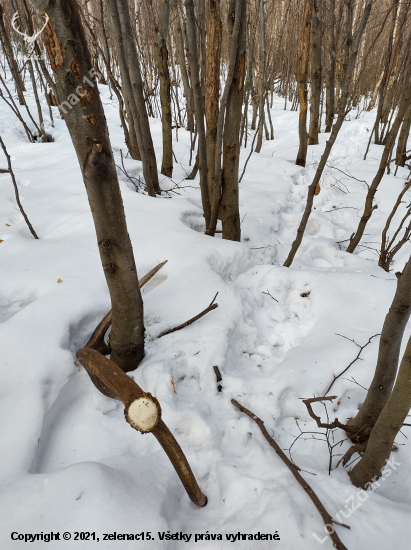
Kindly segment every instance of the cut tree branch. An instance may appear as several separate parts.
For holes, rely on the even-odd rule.
[[[142,433],[152,433],[160,443],[170,460],[193,503],[201,507],[207,505],[207,498],[201,491],[185,456],[181,448],[170,431],[161,418],[161,408],[157,399],[150,394],[143,391],[139,385],[113,362],[95,350],[83,348],[78,350],[76,356],[88,373],[95,386],[106,395],[123,402],[125,406],[125,418],[132,427]]]

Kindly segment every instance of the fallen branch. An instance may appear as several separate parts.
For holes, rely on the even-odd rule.
[[[341,373],[334,377],[334,378],[327,389],[324,394],[324,397],[328,393],[338,378],[340,378],[356,361],[360,359],[360,356],[362,352],[371,342],[374,337],[379,336],[381,335],[379,334],[373,335],[373,336],[369,338],[368,342],[364,345],[362,346],[358,344],[353,340],[350,339],[345,336],[339,334],[335,334],[349,340],[358,346],[360,349],[356,357]]]
[[[12,180],[15,192],[16,201],[21,212],[31,233],[35,239],[39,239],[26,214],[20,201],[19,193],[17,184],[14,173],[12,169],[11,160],[5,145],[1,137],[0,138],[0,144],[6,157],[8,165],[8,172],[10,173]]]
[[[207,498],[201,491],[185,456],[181,448],[170,431],[161,418],[161,408],[158,400],[149,393],[144,392],[139,385],[113,362],[95,350],[83,348],[77,351],[76,356],[88,373],[92,381],[99,390],[106,395],[123,402],[125,406],[124,414],[127,422],[135,429],[143,433],[152,433],[160,443],[170,460],[193,503],[201,507],[207,505]]]
[[[104,337],[112,322],[112,310],[110,310],[104,317],[100,323],[99,323],[84,347],[86,348],[93,349],[99,352],[103,355],[107,355],[111,353],[110,343],[106,344],[104,340]],[[139,287],[142,288],[165,264],[169,260],[167,260],[159,264],[139,280]]]
[[[333,523],[349,528],[349,526],[342,524],[331,517],[313,490],[304,479],[299,472],[299,467],[293,464],[281,449],[274,439],[268,433],[262,420],[250,411],[238,403],[236,400],[232,399],[231,402],[240,411],[248,416],[257,424],[266,440],[276,453],[290,470],[292,474],[308,495],[318,510],[326,526],[331,528]],[[348,550],[342,542],[333,528],[330,533],[327,529],[327,531],[333,542],[333,546],[339,550]]]
[[[212,301],[207,308],[197,315],[184,323],[173,328],[167,330],[161,333],[158,337],[159,338],[163,337],[163,336],[174,332],[180,330],[193,323],[197,320],[199,319],[209,312],[218,307],[218,304],[214,304],[214,302],[218,294],[218,292],[217,292]]]

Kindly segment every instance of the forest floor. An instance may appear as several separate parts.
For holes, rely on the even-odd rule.
[[[292,448],[290,454],[331,515],[352,528],[335,527],[348,550],[410,548],[410,428],[405,426],[396,439],[395,463],[372,493],[365,494],[352,485],[345,468],[336,464],[349,445],[340,429],[329,435],[330,444],[345,440],[333,449],[332,470],[328,472],[330,456],[324,433],[309,416],[301,398],[324,395],[332,380],[354,360],[361,346],[380,331],[397,285],[394,272],[402,268],[411,251],[409,243],[400,251],[390,274],[377,267],[381,231],[409,172],[406,168],[384,177],[376,197],[377,205],[361,245],[354,255],[344,252],[344,242],[356,229],[367,189],[378,167],[382,146],[371,145],[366,162],[363,158],[376,113],[351,113],[343,126],[326,169],[302,245],[291,268],[282,267],[296,233],[307,191],[328,135],[320,134],[320,146],[309,146],[306,170],[294,164],[298,146],[298,113],[284,110],[284,100],[275,96],[272,114],[276,139],[264,142],[261,154],[252,154],[240,187],[241,243],[204,236],[198,178],[188,182],[190,137],[182,128],[173,133],[176,162],[172,179],[161,176],[161,188],[172,191],[154,199],[137,190],[119,169],[120,184],[139,277],[164,260],[169,261],[143,289],[146,332],[146,357],[131,377],[160,400],[164,420],[183,448],[209,504],[197,509],[189,500],[173,468],[154,437],[137,433],[124,420],[123,405],[100,394],[74,357],[111,305],[101,264],[90,210],[77,159],[65,124],[54,107],[55,127],[47,126],[54,143],[29,144],[9,108],[0,103],[0,133],[10,152],[23,206],[40,239],[34,240],[17,208],[10,174],[0,174],[0,338],[1,360],[0,413],[0,547],[5,550],[26,547],[24,542],[10,540],[11,533],[70,532],[71,541],[52,542],[53,548],[178,550],[188,548],[255,550],[273,548],[314,550],[333,548],[321,518],[311,501],[252,421],[230,404],[233,398],[259,416],[282,449]],[[327,406],[329,416],[343,422],[355,415],[374,373],[379,341],[376,335],[348,371],[335,382],[330,393],[339,397]],[[120,149],[126,153],[116,102],[110,100],[107,87],[101,86],[116,164],[121,166]],[[209,304],[217,291],[219,307],[188,327],[157,340],[158,334],[193,317]],[[132,534],[151,532],[151,542],[103,540],[103,533]],[[278,533],[280,541],[227,540],[226,534]],[[150,118],[159,167],[161,163],[161,122]],[[142,176],[141,163],[125,158],[125,169],[134,177]],[[100,540],[74,541],[75,532],[93,532]],[[193,535],[189,541],[160,539],[161,533]],[[218,393],[214,365],[222,374],[222,391]],[[251,149],[241,151],[240,173]],[[315,409],[325,421],[326,410],[318,403]],[[32,548],[46,548],[48,543],[39,541]],[[33,97],[28,97],[32,113],[36,114]],[[6,168],[5,158],[0,154],[0,168]],[[403,345],[411,333],[408,325]]]

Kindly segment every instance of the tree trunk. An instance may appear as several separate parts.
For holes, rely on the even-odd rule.
[[[368,189],[364,208],[364,212],[360,220],[357,230],[354,235],[350,238],[350,242],[347,248],[347,252],[353,253],[362,238],[366,226],[375,208],[373,204],[373,200],[379,185],[384,175],[386,168],[391,156],[391,152],[401,125],[406,115],[411,102],[411,71],[409,67],[404,83],[403,93],[396,118],[386,138],[384,149],[377,174],[374,178],[372,183]]]
[[[0,3],[0,37],[7,59],[13,78],[16,88],[20,105],[24,105],[25,103],[23,92],[25,89],[24,83],[19,72],[17,62],[15,58],[9,36],[6,30],[4,22],[4,16],[5,14],[3,6]]]
[[[220,14],[220,0],[207,0],[206,9],[207,32],[206,53],[206,70],[205,93],[205,106],[206,126],[207,132],[206,136],[207,160],[208,171],[207,176],[210,202],[212,205],[213,199],[213,192],[215,176],[215,164],[217,132],[217,127],[219,112],[220,76],[220,64],[222,33],[222,24]]]
[[[258,85],[259,117],[260,120],[258,128],[258,134],[255,152],[260,154],[262,145],[263,130],[265,119],[264,105],[265,97],[266,64],[265,28],[264,4],[264,0],[260,0],[259,5],[259,74]]]
[[[411,109],[409,113],[405,118],[403,122],[401,128],[398,140],[395,158],[396,158],[396,162],[397,166],[401,166],[404,167],[406,161],[407,143],[410,131],[411,125]]]
[[[306,0],[304,11],[303,22],[300,41],[300,52],[298,74],[298,86],[300,110],[299,111],[299,149],[296,161],[296,165],[305,167],[308,141],[307,128],[308,93],[307,88],[307,77],[309,61],[310,42],[311,30],[312,4],[312,0]]]
[[[246,0],[231,0],[230,7],[230,14],[228,24],[229,31],[233,32],[234,25],[233,10],[238,10],[240,17],[240,25],[238,33],[236,58],[234,72],[228,97],[225,120],[223,146],[222,194],[221,198],[220,211],[222,223],[222,238],[240,242],[241,234],[239,208],[239,200],[238,178],[240,150],[239,136],[244,88],[246,56]]]
[[[411,338],[410,336],[401,362],[395,386],[372,431],[366,447],[365,454],[349,473],[352,483],[358,487],[367,488],[383,474],[384,478],[391,474],[390,468],[396,469],[396,465],[401,465],[395,461],[388,462],[393,447],[394,439],[402,427],[411,407]]]
[[[411,260],[409,260],[402,273],[398,276],[397,287],[391,306],[386,316],[383,326],[380,340],[378,357],[374,377],[368,390],[366,398],[355,418],[349,420],[348,425],[362,427],[366,425],[365,436],[367,438],[388,400],[395,380],[398,365],[401,343],[406,326],[411,314]]]
[[[297,233],[289,254],[284,264],[285,267],[290,267],[294,259],[296,253],[302,241],[305,230],[312,208],[315,193],[333,146],[343,123],[346,113],[346,107],[351,84],[361,39],[367,24],[373,2],[373,0],[365,0],[365,4],[362,17],[358,23],[355,35],[351,40],[351,34],[346,38],[349,42],[350,53],[347,59],[344,75],[341,84],[341,96],[339,100],[339,104],[337,121],[333,126],[331,133],[330,138],[326,143],[325,149],[322,155],[313,180],[308,189],[307,202]],[[348,13],[349,19],[351,19],[353,7],[353,1],[349,0],[346,6]]]
[[[161,173],[166,176],[171,177],[173,170],[172,130],[171,95],[170,78],[168,66],[168,58],[167,39],[169,27],[170,7],[170,0],[160,0],[158,4],[159,11],[158,22],[158,27],[156,31],[157,64],[160,84],[160,97],[162,112],[162,127],[163,149],[163,155]]]
[[[127,229],[123,205],[105,117],[76,1],[72,0],[36,0],[35,5],[40,12],[46,12],[50,19],[43,35],[52,68],[55,74],[57,87],[60,97],[67,98],[65,118],[79,162],[87,192],[95,226],[100,255],[112,302],[111,358],[123,371],[130,371],[136,368],[144,356],[143,304],[140,292],[132,247]]]
[[[184,40],[180,17],[181,8],[178,4],[178,0],[172,0],[172,6],[177,12],[175,19],[176,37],[178,60],[184,89],[184,93],[186,100],[187,124],[187,130],[194,133],[194,103],[193,92],[190,83],[186,64]]]
[[[108,4],[113,24],[113,32],[116,43],[116,47],[119,58],[121,74],[124,81],[128,101],[131,109],[143,166],[143,173],[149,193],[153,196],[160,191],[156,159],[143,92],[143,84],[141,76],[139,62],[131,24],[127,0],[109,0]]]
[[[318,137],[321,121],[319,120],[320,114],[320,109],[322,82],[322,35],[323,31],[322,18],[323,5],[322,0],[313,0],[313,4],[311,30],[311,89],[310,112],[310,119],[308,145],[318,145]]]
[[[330,59],[330,66],[326,81],[326,110],[325,125],[326,123],[325,133],[331,132],[334,117],[335,91],[335,82],[336,60],[335,30],[335,0],[331,0],[330,5],[329,35]]]
[[[207,159],[203,101],[201,84],[199,71],[196,24],[194,12],[194,0],[184,0],[186,9],[188,45],[188,50],[187,54],[191,77],[191,81],[194,98],[194,103],[198,136],[198,146],[200,179],[200,183],[203,211],[207,229],[209,225],[211,216],[211,207],[209,197],[207,178]]]

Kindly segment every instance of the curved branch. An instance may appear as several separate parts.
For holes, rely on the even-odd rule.
[[[201,491],[188,462],[179,444],[161,418],[161,408],[156,398],[149,393],[144,392],[138,384],[126,374],[113,362],[95,350],[83,348],[76,353],[76,357],[87,371],[92,381],[101,392],[108,396],[123,402],[125,406],[125,418],[132,427],[142,433],[152,433],[160,443],[170,460],[186,490],[187,494],[194,504],[201,507],[207,505],[207,498]]]

